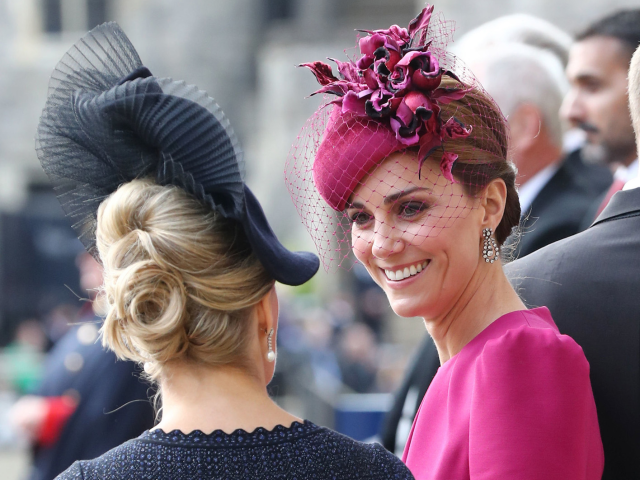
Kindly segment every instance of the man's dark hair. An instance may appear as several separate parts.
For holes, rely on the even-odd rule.
[[[581,41],[594,36],[602,36],[613,37],[619,40],[628,47],[630,57],[640,44],[640,9],[629,9],[619,11],[597,21],[590,25],[576,36],[576,41]]]

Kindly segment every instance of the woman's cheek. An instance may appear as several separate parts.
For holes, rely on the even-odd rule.
[[[356,230],[356,227],[352,227],[352,249],[357,259],[366,266],[368,265],[368,260],[371,255],[371,242],[368,234],[359,230]]]

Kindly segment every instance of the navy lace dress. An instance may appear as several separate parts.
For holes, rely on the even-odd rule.
[[[187,434],[177,431],[166,433],[160,430],[148,431],[93,460],[76,462],[56,479],[61,480],[189,480],[194,479],[309,480],[313,479],[350,480],[365,479],[370,480],[413,479],[411,473],[401,461],[378,444],[363,444],[306,420],[303,424],[295,422],[289,427],[278,426],[271,430],[259,428],[249,434],[241,429],[229,434],[219,431],[208,434],[197,431]]]

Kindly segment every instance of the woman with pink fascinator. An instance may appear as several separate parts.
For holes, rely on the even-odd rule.
[[[286,172],[288,188],[306,226],[313,237],[326,269],[336,266],[350,268],[357,260],[385,292],[395,313],[404,317],[421,317],[438,350],[441,365],[420,406],[403,457],[416,479],[600,479],[604,460],[587,361],[579,345],[559,332],[547,308],[527,309],[507,280],[501,266],[502,245],[520,220],[520,209],[513,165],[508,160],[508,123],[493,100],[461,62],[445,50],[452,28],[428,6],[405,29],[394,25],[387,30],[364,31],[356,57],[346,62],[336,61],[338,76],[323,62],[303,64],[314,73],[327,100],[306,125],[291,153]]]

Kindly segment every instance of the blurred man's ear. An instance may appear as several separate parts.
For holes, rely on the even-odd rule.
[[[542,115],[538,107],[529,103],[523,103],[517,107],[509,117],[508,121],[509,123],[512,149],[517,150],[525,151],[532,147],[541,133],[542,128]]]

